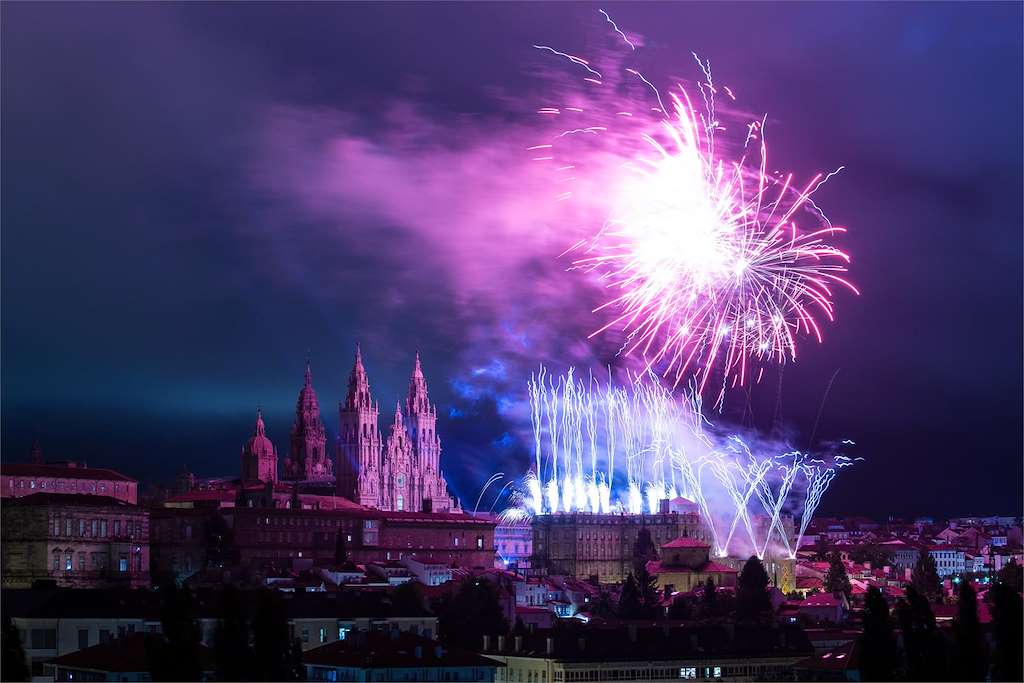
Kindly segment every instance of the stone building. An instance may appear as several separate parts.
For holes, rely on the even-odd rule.
[[[429,400],[427,386],[418,353],[415,360],[408,393],[404,406],[397,405],[386,442],[382,437],[378,423],[379,405],[372,397],[360,350],[357,346],[355,362],[350,378],[346,399],[339,406],[340,430],[337,453],[337,490],[339,494],[364,506],[391,511],[446,512],[458,509],[458,504],[450,497],[440,464],[441,445],[436,432],[436,408]]]
[[[596,575],[601,582],[614,583],[620,582],[632,571],[634,547],[641,529],[646,529],[656,547],[684,536],[707,541],[699,515],[692,513],[630,514],[600,514],[579,512],[536,515],[533,522],[533,552],[531,573],[551,575],[565,575],[585,578]]]
[[[69,462],[45,464],[40,462],[26,463],[0,463],[0,498],[13,498],[32,495],[38,493],[94,495],[110,497],[133,505],[137,503],[137,480],[131,478],[110,469],[90,468],[83,463]]]
[[[298,396],[295,421],[290,433],[289,454],[284,463],[284,479],[315,482],[334,481],[334,465],[326,449],[326,433],[321,417],[318,397],[312,385],[312,375],[310,366],[307,362],[303,387]]]
[[[3,501],[2,528],[3,587],[30,587],[37,580],[50,580],[62,587],[97,588],[113,586],[148,587],[150,583],[149,518],[147,511],[108,496],[77,494],[38,493],[26,497]]]

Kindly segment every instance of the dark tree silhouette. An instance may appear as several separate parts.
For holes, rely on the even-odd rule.
[[[883,596],[877,587],[871,586],[866,594],[863,618],[863,631],[858,642],[861,679],[865,681],[889,681],[893,680],[897,664],[897,644],[890,620],[889,609]]]
[[[421,585],[416,581],[408,581],[393,589],[390,597],[392,614],[396,616],[418,616],[426,613],[424,597]]]
[[[942,582],[938,575],[934,558],[927,550],[923,550],[921,556],[912,573],[911,582],[917,592],[929,600],[936,602],[940,601],[942,596]]]
[[[824,587],[826,591],[834,594],[841,593],[849,600],[851,595],[852,587],[844,564],[839,553],[835,552],[830,555],[829,561],[830,565],[824,579]]]
[[[988,672],[988,654],[979,619],[976,593],[971,583],[965,581],[960,586],[958,598],[958,614],[954,624],[954,632],[956,640],[956,651],[953,661],[952,673],[955,680],[968,681],[984,681]]]
[[[260,589],[257,596],[257,606],[252,625],[254,658],[256,673],[255,680],[272,681],[294,681],[304,679],[304,672],[296,669],[296,658],[295,649],[302,646],[290,637],[288,623],[284,608],[279,595],[268,589]]]
[[[658,559],[657,548],[652,538],[649,530],[646,526],[642,526],[638,534],[633,550],[633,566],[634,574],[639,575],[641,571],[646,569],[647,562]]]
[[[617,614],[620,618],[629,619],[637,618],[641,608],[641,591],[638,583],[633,573],[631,571],[624,580],[618,603]]]
[[[819,535],[816,539],[813,547],[816,561],[823,562],[828,560],[828,544],[825,538]]]
[[[478,648],[481,635],[497,635],[507,633],[509,628],[506,617],[503,613],[496,588],[492,584],[478,579],[471,578],[463,580],[454,595],[448,595],[435,603],[434,612],[438,618],[440,635],[450,645],[471,649]]]
[[[1022,602],[1021,595],[1009,585],[999,581],[989,590],[987,597],[992,608],[994,649],[992,655],[992,681],[1019,681],[1024,680],[1022,669],[1022,644],[1024,637],[1022,630]]]
[[[751,556],[746,562],[737,580],[736,595],[736,610],[737,618],[744,619],[752,619],[759,618],[771,612],[771,602],[768,592],[769,578],[761,561],[755,556]]]
[[[18,629],[16,627],[10,617],[5,617],[3,622],[2,641],[2,660],[0,660],[0,679],[7,681],[28,681],[32,679]]]
[[[906,673],[908,680],[917,681],[943,680],[948,672],[944,638],[937,630],[934,616],[928,601],[910,584],[906,589],[906,598],[899,601],[896,611],[903,637]]]
[[[1024,569],[1017,563],[1015,558],[1011,557],[1009,561],[998,573],[998,579],[1018,592],[1024,591]]]
[[[200,643],[200,635],[198,622],[196,618],[192,593],[188,586],[178,587],[176,583],[170,582],[161,588],[162,599],[160,611],[161,615],[162,639],[154,638],[147,640],[147,651],[152,679],[156,681],[199,681],[202,673],[199,661]]]
[[[244,681],[253,679],[256,675],[252,668],[253,652],[249,642],[249,624],[243,613],[239,591],[230,583],[223,588],[221,599],[222,614],[217,626],[214,645],[215,664],[218,679],[222,681]]]
[[[718,596],[717,589],[711,577],[708,577],[704,585],[701,601],[701,607],[705,617],[712,617],[716,615],[718,604]]]

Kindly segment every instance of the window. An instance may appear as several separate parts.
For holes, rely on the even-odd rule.
[[[54,516],[53,523],[53,536],[59,536],[60,534],[61,526],[60,519]]]
[[[65,571],[73,571],[73,554],[71,551],[67,551],[65,555]]]
[[[118,538],[121,534],[121,520],[114,520],[113,527],[113,535]]]
[[[85,520],[80,518],[79,522],[79,526],[78,535],[80,536],[84,536],[85,534],[85,527],[86,529]]]
[[[127,554],[122,553],[119,558],[119,572],[128,572],[128,561]]]
[[[319,630],[319,643],[323,643],[327,642],[327,628],[322,626]]]
[[[302,632],[302,642],[307,643],[309,642],[309,630],[305,628],[303,628],[301,634]]]
[[[683,667],[679,669],[679,678],[689,680],[696,679],[697,673],[696,667]]]
[[[404,510],[404,498],[401,494],[397,498],[396,504],[396,508],[399,512]]]
[[[89,647],[89,633],[88,629],[78,629],[78,647],[80,650]]]
[[[456,537],[454,537],[454,546],[457,547],[459,546],[459,539],[456,535]]]
[[[484,545],[484,537],[482,536],[477,536],[476,543],[477,550],[478,549],[483,549]]]
[[[100,535],[103,537],[107,537],[108,533],[108,523],[106,519],[102,519],[100,523]]]
[[[52,567],[53,571],[60,571],[60,562],[61,558],[59,549],[55,549],[52,554]]]
[[[56,628],[52,629],[31,629],[30,636],[31,645],[32,649],[56,649]]]
[[[338,626],[338,640],[344,640],[347,638],[347,634],[351,631],[351,628],[347,626]]]
[[[86,562],[85,559],[86,556],[84,552],[78,552],[78,571],[84,571]]]
[[[90,527],[90,534],[93,538],[98,536],[98,520],[92,519]]]

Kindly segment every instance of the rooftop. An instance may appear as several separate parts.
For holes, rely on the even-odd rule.
[[[96,480],[119,481],[137,483],[136,480],[110,469],[50,464],[18,463],[0,463],[0,475],[18,477],[33,477]]]
[[[54,659],[51,663],[62,668],[85,669],[94,671],[123,673],[132,672],[149,672],[149,661],[147,655],[147,640],[161,638],[155,634],[139,632],[69,653]],[[213,658],[211,649],[200,644],[199,650],[203,671],[213,671]]]

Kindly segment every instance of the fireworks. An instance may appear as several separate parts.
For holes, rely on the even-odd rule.
[[[504,514],[511,519],[561,512],[625,513],[657,513],[662,500],[683,497],[695,504],[708,529],[716,554],[726,556],[738,533],[744,535],[743,544],[762,557],[771,541],[793,556],[822,497],[838,470],[853,463],[853,459],[839,454],[824,460],[795,450],[768,455],[754,452],[740,436],[718,437],[702,414],[699,394],[680,401],[652,375],[634,377],[625,388],[593,379],[581,380],[572,373],[553,378],[542,368],[528,383],[535,463],[516,497],[518,502]],[[788,528],[789,515],[800,519]]]
[[[765,365],[796,359],[798,338],[806,335],[822,341],[822,321],[834,319],[833,297],[836,286],[858,291],[845,275],[850,257],[828,241],[846,229],[832,225],[810,198],[833,174],[818,174],[798,187],[791,174],[769,173],[763,118],[747,124],[731,158],[718,140],[726,131],[714,101],[719,89],[735,100],[731,90],[714,85],[709,64],[698,60],[703,80],[697,85],[703,105],[698,109],[681,85],[665,98],[638,70],[624,69],[642,84],[651,106],[625,106],[617,99],[612,106],[618,111],[560,132],[536,160],[569,164],[573,180],[584,171],[575,164],[570,143],[575,137],[607,136],[612,153],[601,158],[624,162],[605,188],[609,203],[605,219],[592,238],[578,241],[568,251],[574,268],[597,275],[609,297],[596,311],[610,316],[591,336],[616,328],[626,334],[623,353],[637,355],[676,385],[695,373],[701,393],[714,371],[721,372],[721,390],[761,378]],[[589,60],[538,45],[580,68],[589,89],[599,88],[607,81]],[[635,114],[646,122],[633,123],[627,136],[610,134],[607,118],[634,118]],[[578,107],[545,107],[538,112],[551,117],[584,110]],[[606,14],[602,13],[633,52],[636,48]],[[642,139],[639,149],[629,135]],[[572,193],[566,190],[557,199],[567,199]],[[810,218],[810,228],[797,224]]]

